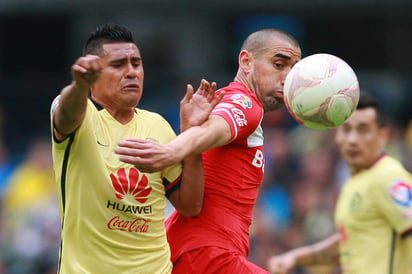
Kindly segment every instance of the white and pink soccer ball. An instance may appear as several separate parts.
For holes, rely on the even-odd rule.
[[[358,80],[354,71],[345,61],[331,54],[320,53],[308,56],[299,61],[291,70],[287,76],[284,87],[284,98],[285,104],[289,112],[297,122],[309,128],[320,130],[324,130],[334,128],[345,122],[357,107],[360,93]]]

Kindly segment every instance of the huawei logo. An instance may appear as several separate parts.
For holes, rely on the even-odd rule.
[[[117,173],[117,177],[115,174],[110,174],[111,181],[113,186],[116,193],[116,197],[121,200],[125,199],[128,200],[134,200],[140,203],[144,203],[147,201],[148,197],[152,190],[152,187],[148,187],[148,180],[146,176],[142,175],[139,181],[139,173],[136,168],[132,168],[129,170],[129,174],[127,174],[125,168],[120,168]]]

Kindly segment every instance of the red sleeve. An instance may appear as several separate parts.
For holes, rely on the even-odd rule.
[[[263,116],[263,109],[258,101],[242,93],[227,93],[222,100],[215,108],[210,115],[217,115],[225,119],[229,125],[231,130],[232,136],[231,141],[244,137],[249,136],[256,128],[260,123]]]

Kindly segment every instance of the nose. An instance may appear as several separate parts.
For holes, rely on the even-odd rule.
[[[349,143],[356,143],[358,134],[357,133],[355,130],[351,130],[347,135],[348,144]]]
[[[280,82],[281,80],[281,85],[284,86],[285,82],[285,80],[291,69],[289,68],[287,69],[286,69],[281,73]]]
[[[136,67],[131,63],[130,62],[127,66],[127,72],[126,77],[131,78],[136,78],[138,74],[138,71],[139,67]]]

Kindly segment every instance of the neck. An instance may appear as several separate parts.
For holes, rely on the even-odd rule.
[[[119,109],[108,104],[106,104],[102,102],[97,99],[92,95],[90,98],[99,110],[104,109],[116,120],[121,124],[125,124],[131,121],[132,120],[135,113],[135,109],[134,107],[130,108]]]
[[[352,176],[358,173],[363,170],[371,168],[371,167],[386,155],[386,153],[385,152],[381,152],[371,163],[365,166],[358,166],[354,165],[350,166],[350,172]]]

